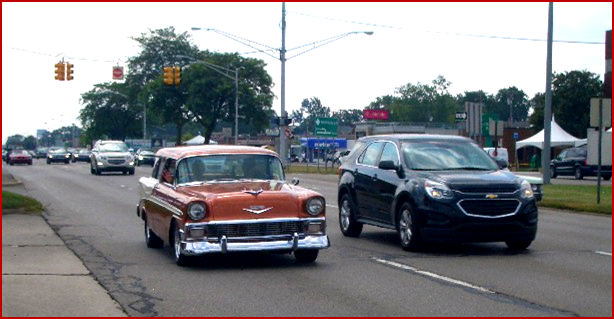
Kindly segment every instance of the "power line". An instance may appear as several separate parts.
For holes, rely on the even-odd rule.
[[[34,51],[17,48],[2,45],[3,50],[4,48],[23,52],[40,55],[54,57],[62,57],[66,59],[73,60],[86,61],[97,62],[114,63],[122,60],[117,59],[115,60],[104,60],[85,58],[71,57],[67,56],[63,53],[57,54],[52,54],[37,52]]]
[[[287,11],[287,13],[290,13],[303,16],[320,19],[340,22],[363,25],[392,29],[411,31],[446,35],[455,36],[459,36],[483,38],[522,41],[545,42],[548,40],[544,39],[526,38],[514,37],[509,37],[486,35],[469,34],[461,33],[456,33],[439,31],[435,31],[415,29],[407,29],[409,28],[391,26],[379,24],[347,20],[325,17],[302,13]],[[568,40],[553,40],[553,42],[561,43],[584,44],[605,44],[605,42],[582,41]]]

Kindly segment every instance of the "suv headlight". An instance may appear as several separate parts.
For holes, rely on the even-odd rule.
[[[522,180],[521,185],[521,197],[526,198],[533,198],[534,196],[534,194],[531,185],[528,181],[524,180]]]
[[[437,182],[429,180],[426,180],[424,185],[426,193],[428,194],[428,196],[434,199],[449,199],[453,198],[453,194],[451,190],[445,185],[442,183]]]
[[[306,208],[308,213],[314,216],[318,215],[324,211],[325,204],[324,199],[317,197],[316,198],[312,198],[308,200],[306,204]]]
[[[198,203],[193,203],[189,205],[188,210],[188,214],[191,219],[195,221],[199,220],[205,217],[207,211],[205,205],[197,202]]]

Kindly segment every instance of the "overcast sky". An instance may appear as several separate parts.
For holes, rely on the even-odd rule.
[[[545,92],[548,3],[297,3],[286,3],[286,50],[354,31],[373,31],[374,35],[354,34],[294,57],[303,50],[288,51],[286,66],[286,112],[299,109],[303,99],[316,97],[332,110],[361,109],[380,96],[393,95],[396,88],[406,84],[429,83],[440,74],[453,84],[448,90],[453,94],[479,90],[495,95],[499,89],[516,86],[531,98],[536,92]],[[37,129],[53,129],[74,123],[79,125],[80,95],[92,89],[94,84],[112,81],[112,66],[126,66],[127,57],[137,55],[140,49],[131,38],[152,30],[174,26],[178,33],[189,32],[198,48],[221,52],[239,52],[245,56],[264,60],[274,83],[274,108],[279,115],[281,108],[281,61],[252,49],[212,31],[190,31],[191,27],[212,28],[277,49],[282,47],[281,19],[282,3],[15,3],[2,2],[2,131],[3,143],[12,134],[35,135]],[[605,70],[605,31],[611,29],[612,7],[610,3],[554,3],[554,41],[578,41],[583,43],[555,42],[553,48],[553,72],[587,70],[603,77]],[[69,82],[54,81],[54,64],[63,59],[74,64],[74,80]]]

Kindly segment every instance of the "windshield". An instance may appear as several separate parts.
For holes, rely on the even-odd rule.
[[[494,160],[476,144],[464,142],[452,141],[407,141],[402,143],[403,156],[407,167],[412,170],[497,170],[498,166]]]
[[[114,144],[104,144],[100,146],[100,151],[103,152],[128,152],[128,149],[126,145],[124,144],[116,143],[112,143]]]
[[[49,152],[54,153],[65,153],[68,151],[64,148],[53,148],[49,150]]]
[[[284,176],[281,162],[277,157],[263,154],[231,154],[229,155],[215,155],[191,157],[182,160],[178,165],[178,183],[181,184],[197,182],[213,182],[241,180],[284,180]]]

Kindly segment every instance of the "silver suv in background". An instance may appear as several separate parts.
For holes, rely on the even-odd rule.
[[[133,155],[129,151],[127,145],[122,141],[117,141],[107,140],[105,141],[97,141],[92,149],[91,160],[91,174],[99,175],[103,172],[115,171],[116,172],[120,171],[124,174],[134,175],[135,171],[135,163]]]

